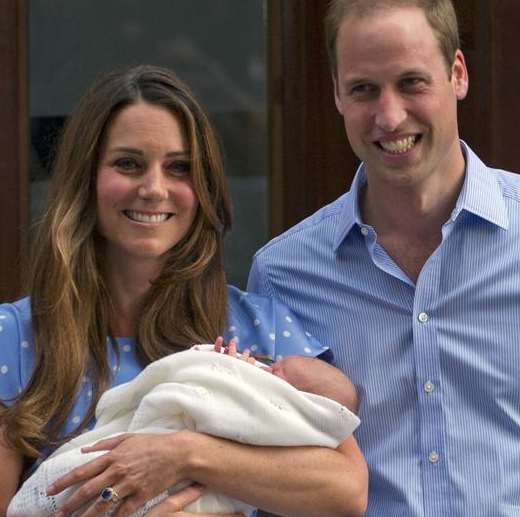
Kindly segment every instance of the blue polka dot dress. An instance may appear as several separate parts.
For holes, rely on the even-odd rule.
[[[254,294],[245,292],[231,286],[228,288],[229,306],[228,321],[224,335],[226,343],[232,339],[236,342],[239,350],[249,349],[258,359],[276,360],[289,355],[321,356],[330,360],[328,347],[320,345],[310,334],[303,329],[291,311],[280,302]],[[0,401],[7,406],[13,404],[30,379],[34,364],[30,302],[27,297],[14,303],[0,304]],[[113,346],[107,342],[107,351],[109,364],[113,371],[112,387],[131,380],[142,370],[137,358],[135,338],[130,337],[121,337],[114,340],[119,353],[119,362]],[[83,379],[74,405],[69,414],[63,430],[63,435],[73,432],[84,417],[90,404],[93,394],[92,381],[87,374]],[[50,449],[42,453],[32,470],[51,453]],[[93,419],[89,424],[88,430],[96,424]]]

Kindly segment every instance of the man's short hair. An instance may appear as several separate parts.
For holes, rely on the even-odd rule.
[[[451,78],[451,70],[455,57],[455,53],[460,47],[460,41],[456,14],[451,0],[331,0],[325,19],[325,30],[328,54],[333,75],[337,78],[337,52],[336,45],[338,33],[342,23],[350,15],[361,17],[366,16],[379,9],[388,8],[414,6],[418,7],[424,11],[426,18],[438,41],[440,50],[446,63],[448,74]]]

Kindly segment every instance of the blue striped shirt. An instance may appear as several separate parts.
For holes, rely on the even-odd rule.
[[[338,366],[348,374],[359,388],[361,425],[356,435],[369,465],[370,477],[368,517],[520,517],[520,176],[488,167],[462,142],[467,164],[464,184],[449,220],[442,227],[442,242],[426,262],[415,285],[377,242],[375,230],[362,222],[356,193],[366,180],[363,165],[359,168],[350,191],[274,240],[256,254],[248,283],[250,290],[277,297],[292,308],[304,326],[324,344],[331,346]]]

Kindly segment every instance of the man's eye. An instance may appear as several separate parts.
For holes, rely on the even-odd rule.
[[[191,163],[186,160],[179,160],[175,161],[168,165],[168,170],[172,175],[179,176],[183,176],[189,174],[191,170]]]
[[[140,166],[136,160],[129,158],[121,158],[117,160],[116,160],[114,164],[117,168],[122,170],[126,172],[133,172],[139,169]]]
[[[351,95],[356,96],[368,96],[372,95],[376,92],[377,88],[373,85],[368,83],[360,83],[362,84],[357,84],[351,87],[350,92]]]
[[[424,85],[424,81],[422,78],[418,77],[408,77],[410,78],[406,78],[401,81],[401,85],[403,89],[408,89],[408,90],[420,88]]]

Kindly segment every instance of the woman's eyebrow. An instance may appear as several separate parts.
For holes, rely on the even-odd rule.
[[[108,149],[108,153],[117,153],[122,152],[141,156],[145,155],[143,151],[139,149],[125,146],[119,146],[112,148]],[[182,157],[189,158],[191,154],[187,151],[182,150],[180,151],[171,151],[165,154],[166,157]]]

